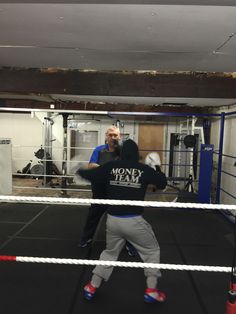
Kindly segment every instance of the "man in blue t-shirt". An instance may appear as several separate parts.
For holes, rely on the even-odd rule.
[[[111,125],[107,130],[105,136],[105,144],[96,147],[93,152],[90,159],[88,166],[89,169],[93,169],[100,166],[112,161],[119,159],[119,149],[120,131],[118,127]],[[103,205],[92,204],[89,209],[89,211],[83,231],[79,246],[82,247],[86,247],[90,243],[91,243],[95,233],[100,220],[103,215],[107,210],[107,206]],[[95,199],[102,199],[106,198],[105,190],[105,186],[101,184],[92,184],[91,185],[93,197]],[[130,256],[136,256],[137,252],[135,248],[127,241],[126,246],[127,251]]]
[[[106,163],[110,161],[115,160],[119,157],[118,146],[118,142],[120,139],[120,132],[118,128],[114,126],[112,126],[107,129],[106,136],[106,144],[98,146],[95,148],[90,158],[88,168],[95,168]]]

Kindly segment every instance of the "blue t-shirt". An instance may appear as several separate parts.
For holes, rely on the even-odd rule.
[[[107,150],[109,149],[108,144],[102,144],[104,145],[97,146],[94,150],[90,158],[89,163],[99,163],[99,152],[103,150]]]

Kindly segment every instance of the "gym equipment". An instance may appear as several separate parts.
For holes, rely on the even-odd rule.
[[[32,166],[32,160],[21,170],[23,171],[17,171],[18,173],[27,174],[25,175],[27,176],[20,176],[24,178],[28,177],[27,175],[32,175],[30,177],[37,179],[42,178],[44,178],[46,183],[48,183],[52,180],[52,176],[53,174],[58,175],[60,175],[60,172],[57,167],[52,161],[52,159],[49,153],[45,152],[41,145],[41,148],[37,150],[34,154],[37,159],[41,159],[37,162],[39,163]]]
[[[196,142],[196,136],[194,135],[188,135],[184,137],[184,141],[183,139],[186,148],[194,148],[196,144],[197,140]]]
[[[28,164],[24,167],[23,167],[22,171],[17,171],[17,173],[27,174],[25,175],[30,174],[31,164],[32,164],[32,160],[31,159],[29,163],[26,163]],[[26,177],[28,176],[21,176],[25,178]]]
[[[41,164],[35,164],[30,170],[30,172],[33,178],[42,178],[44,174],[44,166]]]

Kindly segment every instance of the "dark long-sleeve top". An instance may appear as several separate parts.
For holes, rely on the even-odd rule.
[[[121,160],[109,162],[106,164],[94,169],[85,170],[79,169],[77,173],[94,184],[105,184],[106,197],[107,199],[126,200],[144,200],[145,195],[148,184],[153,184],[159,189],[163,189],[166,187],[167,183],[166,177],[164,173],[160,171],[156,171],[150,167],[139,162]],[[141,215],[143,211],[143,207],[137,206],[109,205],[107,211],[109,214],[114,215],[123,216],[140,214]]]

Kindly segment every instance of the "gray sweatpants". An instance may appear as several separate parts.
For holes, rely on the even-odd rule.
[[[142,216],[128,217],[123,218],[121,217],[112,216],[108,214],[107,216],[106,229],[106,249],[102,252],[100,256],[100,260],[116,261],[119,255],[127,240],[129,242],[135,247],[139,254],[143,262],[152,263],[160,263],[160,248],[153,231],[150,225]],[[114,268],[110,266],[99,266],[94,267],[93,273],[102,278],[106,281],[108,280]],[[143,270],[146,277],[160,277],[161,275],[160,270],[148,268]]]

